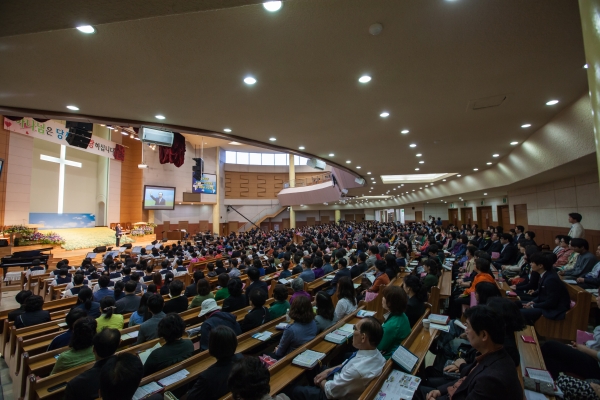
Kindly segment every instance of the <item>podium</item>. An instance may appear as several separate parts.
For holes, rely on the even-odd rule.
[[[169,240],[179,240],[177,241],[183,240],[184,234],[184,232],[177,230],[175,231],[170,231],[166,232],[166,238]]]

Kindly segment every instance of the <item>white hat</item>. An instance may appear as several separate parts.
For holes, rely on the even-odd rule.
[[[199,317],[201,317],[208,313],[221,309],[221,307],[219,307],[214,299],[207,299],[202,302],[201,309],[200,314],[199,312]]]

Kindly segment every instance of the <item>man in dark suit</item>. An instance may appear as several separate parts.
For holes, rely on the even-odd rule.
[[[250,297],[250,293],[255,289],[262,289],[268,296],[268,284],[260,279],[260,274],[257,268],[253,267],[249,267],[247,273],[248,277],[252,282],[247,288],[245,294],[249,303]]]
[[[468,364],[459,360],[451,368],[452,372],[460,372],[460,379],[440,386],[436,389],[421,386],[415,394],[415,398],[420,399],[456,400],[473,399],[502,400],[523,398],[523,390],[516,371],[514,362],[503,347],[505,336],[505,325],[501,316],[487,306],[475,306],[466,310],[465,314],[467,327],[465,332],[470,343],[479,354],[473,362]]]
[[[116,246],[116,247],[120,247],[120,239],[122,235],[122,231],[121,227],[119,223],[118,222],[115,228]]]
[[[187,297],[181,295],[183,290],[184,286],[183,282],[179,280],[174,280],[170,283],[169,288],[171,299],[165,303],[163,310],[164,314],[172,313],[170,312],[180,313],[188,309],[188,301]]]
[[[512,242],[512,236],[507,233],[503,233],[500,242],[503,246],[500,252],[500,257],[492,262],[495,267],[500,269],[504,265],[512,265],[516,264],[518,255],[518,250],[516,246]]]
[[[502,244],[497,233],[493,233],[491,240],[491,243],[487,251],[490,256],[494,253],[499,253],[502,249]]]
[[[564,282],[560,278],[552,266],[555,255],[551,253],[545,254],[540,252],[532,255],[529,259],[531,270],[540,273],[538,290],[533,295],[535,296],[533,300],[523,305],[521,312],[526,321],[529,325],[533,325],[542,315],[548,319],[557,320],[561,320],[565,318],[566,311],[570,309],[570,297]]]
[[[351,271],[347,267],[347,262],[345,258],[338,259],[338,270],[333,278],[330,283],[330,288],[326,292],[331,296],[336,292],[337,288],[337,283],[339,279],[345,276],[351,278]]]
[[[189,298],[189,297],[193,297],[197,295],[197,284],[198,280],[203,279],[204,279],[204,272],[198,270],[194,272],[193,277],[193,283],[187,286],[184,295]]]
[[[159,191],[158,196],[159,197],[155,197],[152,195],[149,196],[155,201],[155,206],[161,206],[166,204],[165,201],[165,199],[163,197],[163,193]]]
[[[523,231],[524,233],[524,227],[520,225],[519,225],[515,227],[515,234],[513,242],[516,244],[518,243],[520,239],[524,239],[525,237]]]

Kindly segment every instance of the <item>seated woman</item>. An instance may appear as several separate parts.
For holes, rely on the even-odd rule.
[[[355,292],[353,282],[350,277],[346,276],[340,278],[337,285],[337,291],[338,301],[335,309],[334,316],[334,322],[336,322],[350,314],[356,310],[357,304],[354,292]]]
[[[236,334],[232,329],[226,326],[217,326],[211,331],[208,350],[210,355],[218,360],[214,364],[199,374],[198,378],[187,395],[187,400],[217,400],[226,395],[229,391],[227,381],[233,367],[237,361],[242,359],[242,354],[235,354],[238,343]]]
[[[462,279],[470,277],[473,273],[475,265],[475,258],[478,248],[475,246],[467,246],[465,255],[467,259],[465,260],[463,265],[457,268],[456,274],[454,274],[454,267],[453,272],[454,277]]]
[[[141,325],[143,322],[151,317],[151,314],[148,309],[147,304],[148,299],[152,296],[152,293],[144,293],[141,298],[137,311],[133,312],[129,320],[128,327],[136,326],[137,325]]]
[[[317,326],[315,320],[315,315],[313,311],[311,301],[303,296],[296,299],[292,305],[289,314],[290,317],[294,322],[285,329],[279,344],[275,349],[275,354],[276,358],[281,358],[314,338],[317,334]]]
[[[230,279],[227,285],[229,296],[223,301],[223,305],[222,310],[226,312],[233,312],[248,306],[247,299],[243,292],[243,283],[238,277]]]
[[[377,270],[376,274],[376,278],[370,288],[362,292],[363,297],[367,292],[375,293],[379,293],[380,288],[387,286],[390,282],[389,276],[385,271],[389,268],[384,260],[378,260],[374,263]]]
[[[60,354],[51,372],[51,375],[81,365],[91,362],[95,360],[93,349],[93,338],[96,333],[97,322],[89,316],[78,319],[73,326],[73,333],[69,345],[70,349]]]
[[[221,273],[218,277],[218,284],[220,288],[215,294],[215,299],[216,301],[223,300],[229,297],[229,292],[227,286],[228,283],[230,278],[229,274],[225,273]]]
[[[294,292],[289,300],[290,304],[293,304],[293,301],[298,297],[303,296],[309,298],[307,299],[311,299],[311,295],[304,291],[304,281],[300,277],[296,278],[291,282],[291,286]]]
[[[539,273],[531,270],[531,266],[529,260],[531,256],[539,251],[536,245],[527,245],[525,248],[525,253],[522,259],[524,259],[519,275],[509,280],[510,288],[517,293],[521,300],[525,301],[529,301],[533,299],[532,293],[536,291],[538,287],[540,275]]]
[[[526,321],[529,325],[533,325],[542,315],[547,318],[553,320],[561,320],[565,318],[566,311],[570,309],[570,297],[565,285],[552,266],[556,259],[556,255],[550,252],[548,253],[536,253],[531,256],[530,260],[531,270],[540,273],[539,289],[533,293],[534,299],[524,304],[521,301],[522,307],[521,312]]]
[[[431,288],[432,287],[437,285],[439,281],[439,264],[435,260],[429,259],[423,262],[423,267],[426,275],[423,279],[423,285],[427,292],[430,292]]]
[[[388,360],[406,337],[410,334],[411,330],[410,322],[405,312],[408,300],[405,291],[399,286],[387,286],[383,291],[382,306],[384,310],[389,311],[386,321],[382,324],[383,330],[383,336],[377,348],[382,354]]]
[[[410,325],[412,328],[425,312],[425,303],[428,299],[428,295],[426,290],[421,283],[419,278],[414,275],[405,275],[402,286],[408,297],[407,305],[405,313],[409,320]]]
[[[209,283],[206,279],[199,279],[196,284],[197,288],[197,295],[193,299],[188,308],[189,309],[197,307],[200,307],[203,301],[210,298],[215,298],[211,291]]]
[[[113,328],[118,330],[122,329],[124,324],[124,320],[123,315],[114,313],[115,309],[115,299],[111,296],[105,296],[100,302],[101,316],[96,319],[97,325],[97,332],[99,332],[105,327]]]
[[[455,295],[450,298],[449,309],[449,314],[452,319],[460,318],[462,314],[462,305],[469,305],[471,301],[470,300],[471,293],[473,293],[480,282],[489,282],[495,284],[495,279],[491,272],[490,263],[488,260],[481,258],[476,258],[475,271],[477,274],[472,282],[462,293],[457,296]]]
[[[169,294],[169,290],[170,284],[174,279],[174,275],[173,272],[166,272],[164,282],[163,282],[161,287],[160,288],[160,294],[164,296]]]
[[[158,336],[166,341],[166,343],[151,353],[144,364],[144,376],[150,375],[179,362],[191,357],[194,351],[194,346],[191,340],[181,338],[185,332],[186,324],[178,313],[168,313],[158,324]]]
[[[526,254],[526,250],[528,242],[524,239],[520,239],[517,245],[517,249],[521,255],[516,265],[502,265],[502,270],[501,274],[504,279],[509,279],[516,276],[520,275],[520,273],[524,265],[527,261],[525,256]]]
[[[72,308],[80,308],[86,311],[87,315],[94,318],[98,318],[101,314],[100,309],[100,303],[93,301],[93,294],[92,290],[88,287],[84,286],[79,292],[77,296],[78,297],[76,305]]]
[[[82,309],[78,308],[72,308],[66,316],[65,318],[65,322],[67,326],[67,331],[65,331],[59,335],[54,337],[47,349],[47,351],[55,350],[69,345],[71,338],[73,334],[73,326],[76,321],[82,318],[87,316],[86,312]]]
[[[288,296],[288,291],[286,286],[281,284],[277,284],[273,290],[273,296],[275,300],[269,308],[269,312],[271,320],[278,318],[286,314],[290,308],[290,304],[287,300]]]
[[[251,311],[246,315],[240,324],[241,329],[244,333],[260,326],[270,321],[269,309],[264,306],[267,299],[267,294],[264,290],[256,288],[250,294],[250,302],[253,307]]]
[[[51,320],[49,311],[43,310],[44,299],[40,296],[35,295],[31,295],[25,300],[24,307],[24,312],[15,318],[14,326],[18,329],[50,321]]]
[[[335,309],[333,305],[331,298],[328,294],[323,291],[319,291],[315,297],[315,300],[317,309],[315,319],[317,326],[317,333],[320,333],[327,329],[333,325],[334,313]]]

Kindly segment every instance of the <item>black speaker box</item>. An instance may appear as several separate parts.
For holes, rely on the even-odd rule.
[[[80,148],[87,148],[91,140],[92,133],[84,130],[75,128],[69,129],[69,134],[66,138],[67,143],[72,146]]]
[[[128,244],[124,244],[120,247],[123,247],[127,249],[131,249],[132,248],[132,244],[130,243],[126,243]]]
[[[93,249],[94,254],[95,253],[102,253],[107,251],[106,246],[100,246]]]
[[[8,245],[8,240],[4,239],[0,239],[0,247],[7,247]]]
[[[156,245],[158,242],[157,240],[153,240],[155,241],[151,242],[152,245]]]
[[[77,129],[86,131],[91,132],[93,131],[93,124],[91,123],[77,122],[70,121],[66,121],[65,125],[67,129],[75,128]]]

